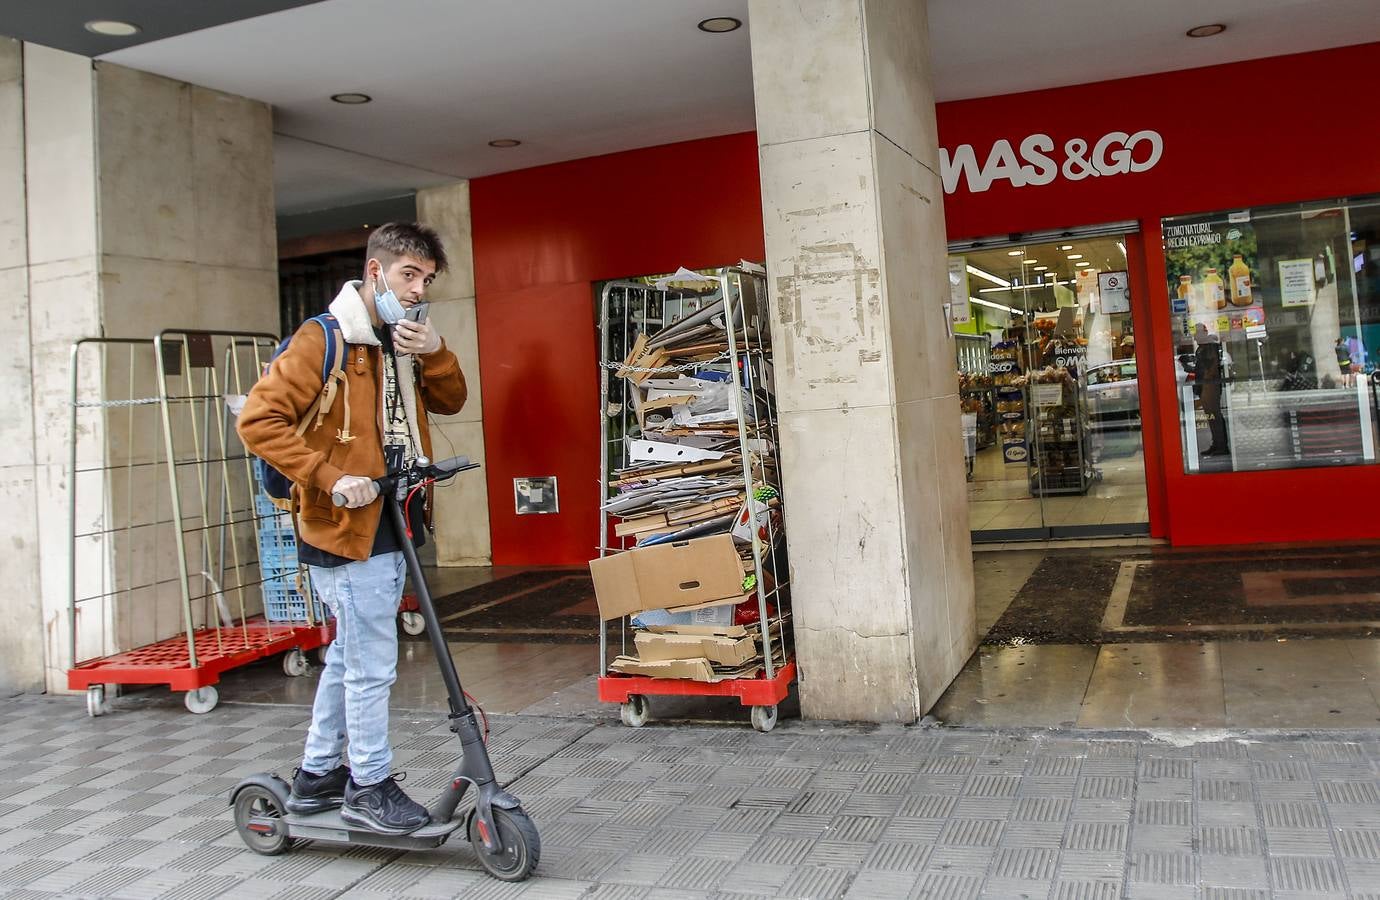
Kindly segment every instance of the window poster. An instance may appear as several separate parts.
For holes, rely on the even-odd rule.
[[[1313,305],[1316,301],[1317,295],[1314,271],[1314,260],[1310,258],[1279,260],[1278,265],[1282,307],[1293,308]]]
[[[1257,239],[1247,213],[1237,213],[1224,220],[1219,216],[1180,220],[1164,224],[1163,237],[1171,303],[1175,314],[1186,315],[1193,324],[1205,324],[1211,332],[1263,327],[1265,316],[1263,305],[1256,283]]]

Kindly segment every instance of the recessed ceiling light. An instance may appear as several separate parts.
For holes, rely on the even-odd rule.
[[[1035,259],[1027,259],[1023,260],[1023,265],[1033,265],[1039,261]]]
[[[360,105],[372,102],[372,97],[366,94],[355,92],[333,94],[330,99],[335,102],[346,105]]]
[[[128,22],[113,20],[93,20],[85,23],[84,27],[87,31],[105,36],[126,37],[138,34],[142,29],[138,26]]]
[[[487,143],[491,147],[505,149],[517,147],[521,144],[521,141],[516,139],[497,139]]]
[[[1067,259],[1072,260],[1079,260],[1083,258],[1083,254],[1068,254]]]
[[[1073,245],[1063,245],[1058,248],[1062,251],[1069,251],[1073,250]]]
[[[1086,261],[1081,261],[1074,264],[1079,267],[1090,266],[1090,263]]]
[[[1043,271],[1047,271],[1049,267],[1047,266],[1036,266],[1033,270],[1039,272]]]
[[[1008,252],[1008,256],[1012,256],[1012,257],[1024,255],[1022,250],[1013,250]]]
[[[719,34],[731,32],[740,28],[742,24],[740,19],[724,16],[707,18],[698,23],[697,27],[704,32]]]
[[[1186,32],[1187,36],[1194,38],[1198,38],[1214,36],[1220,34],[1226,30],[1226,25],[1218,23],[1216,24],[1201,25],[1190,29]]]

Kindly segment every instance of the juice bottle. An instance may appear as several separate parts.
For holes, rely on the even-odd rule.
[[[1192,279],[1191,275],[1182,275],[1179,280],[1179,284],[1177,290],[1177,297],[1181,300],[1187,301],[1191,293],[1192,287]]]
[[[1231,265],[1229,269],[1231,301],[1234,306],[1241,307],[1251,306],[1252,301],[1252,292],[1249,266],[1244,263],[1241,254],[1235,254]]]
[[[1221,309],[1226,308],[1227,304],[1223,279],[1218,274],[1216,268],[1208,268],[1203,280],[1207,299],[1210,309]]]

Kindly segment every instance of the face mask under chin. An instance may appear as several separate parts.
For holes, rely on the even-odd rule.
[[[405,317],[405,310],[394,291],[389,288],[381,269],[374,290],[376,310],[381,320],[387,324],[393,325]],[[380,281],[384,289],[381,293],[378,289]]]

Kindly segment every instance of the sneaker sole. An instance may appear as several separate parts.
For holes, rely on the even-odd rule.
[[[429,819],[411,827],[387,826],[374,819],[365,812],[342,805],[340,809],[340,818],[348,824],[376,833],[388,835],[407,835],[419,830],[429,824]]]
[[[311,815],[339,808],[344,804],[343,797],[302,799],[290,796],[285,804],[286,810],[290,813],[298,815]]]

